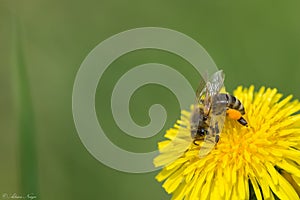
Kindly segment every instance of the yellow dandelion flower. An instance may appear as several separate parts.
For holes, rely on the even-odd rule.
[[[282,94],[277,93],[277,89],[273,89],[262,87],[258,92],[254,92],[254,85],[249,88],[238,87],[233,94],[242,102],[245,108],[246,112],[244,116],[250,127],[241,126],[238,122],[230,119],[226,120],[218,143],[208,155],[202,158],[199,157],[199,152],[200,146],[191,143],[186,146],[185,137],[190,137],[189,125],[190,112],[183,111],[181,118],[164,136],[169,139],[159,143],[158,147],[160,151],[160,155],[153,160],[155,165],[164,167],[156,177],[159,182],[164,181],[163,188],[169,193],[173,194],[172,199],[200,200],[205,199],[211,199],[215,200],[222,199],[277,199],[292,200],[299,199],[300,189],[300,114],[296,114],[300,109],[300,104],[298,100],[291,101],[292,97],[291,95],[281,100]]]

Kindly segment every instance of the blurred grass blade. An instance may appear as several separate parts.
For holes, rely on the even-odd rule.
[[[30,94],[29,80],[28,80],[24,56],[23,51],[22,38],[21,27],[17,18],[12,21],[13,28],[12,41],[12,62],[14,66],[13,71],[14,78],[17,90],[16,93],[17,112],[18,126],[19,147],[19,151],[20,181],[20,190],[24,195],[31,194],[37,195],[38,191],[38,182],[37,159],[37,154],[36,149],[35,136],[34,115],[32,102]]]

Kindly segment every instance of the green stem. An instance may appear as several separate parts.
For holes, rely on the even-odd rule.
[[[34,113],[30,92],[29,81],[28,79],[23,51],[21,28],[18,20],[13,20],[12,48],[13,61],[14,65],[14,74],[16,82],[17,93],[17,117],[19,140],[19,154],[20,162],[19,160],[20,172],[20,191],[24,194],[33,194],[37,195],[38,191],[38,177],[37,160],[37,156],[35,138]]]

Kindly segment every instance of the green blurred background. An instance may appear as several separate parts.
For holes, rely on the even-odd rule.
[[[296,98],[300,98],[299,84],[300,62],[300,1],[208,1],[161,1],[157,0],[147,1],[102,1],[90,0],[86,1],[30,0],[22,1],[0,0],[0,86],[2,93],[0,97],[0,126],[1,130],[0,147],[0,200],[5,192],[21,194],[33,193],[40,199],[50,200],[55,199],[115,199],[168,199],[169,197],[154,179],[157,172],[142,174],[129,174],[116,171],[103,165],[91,156],[82,144],[76,132],[72,116],[71,98],[74,79],[81,62],[96,45],[112,35],[132,28],[150,26],[170,28],[181,32],[191,37],[204,46],[219,67],[225,71],[227,91],[231,91],[238,85],[248,86],[253,83],[256,87],[264,86],[275,87],[286,95],[292,93]],[[147,115],[149,106],[155,103],[161,103],[167,109],[168,119],[163,131],[158,135],[147,140],[134,139],[124,134],[114,123],[110,109],[110,97],[114,85],[121,75],[136,65],[149,62],[163,63],[173,67],[189,78],[195,88],[199,80],[191,66],[183,60],[172,54],[155,50],[140,50],[121,57],[110,66],[99,83],[96,98],[96,105],[99,121],[112,141],[123,148],[137,152],[145,152],[156,149],[156,142],[162,139],[163,132],[172,125],[179,115],[178,103],[173,94],[165,88],[154,85],[147,85],[136,91],[132,98],[130,108],[133,119],[140,125],[146,124],[150,121]]]

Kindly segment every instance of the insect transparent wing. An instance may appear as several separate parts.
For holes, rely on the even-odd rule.
[[[223,129],[226,117],[226,111],[224,111],[220,114],[218,115],[212,115],[210,120],[210,124],[208,130],[208,134],[205,136],[204,141],[201,146],[199,153],[199,157],[202,158],[206,156],[212,150],[216,144],[216,138],[220,137],[222,130]]]
[[[211,152],[215,145],[216,145],[215,138],[213,135],[207,134],[204,139],[204,141],[200,144],[199,157],[202,158],[204,157]]]
[[[200,104],[201,102],[202,104],[201,99],[203,99],[204,95],[205,94],[207,90],[206,89],[206,81],[202,79],[201,80],[198,87],[196,91],[196,99],[195,104]]]
[[[209,81],[207,83],[208,96],[213,97],[215,95],[219,93],[222,88],[224,84],[224,80],[225,76],[222,70],[218,70],[220,71],[215,72],[211,77]]]
[[[205,91],[205,95],[201,96],[198,96],[198,102],[201,103],[199,102],[203,103],[204,107],[204,112],[207,114],[209,114],[212,104],[212,97],[219,93],[223,86],[224,82],[224,74],[222,70],[218,70],[220,71],[215,72],[208,81],[207,81],[202,93],[203,95]]]

